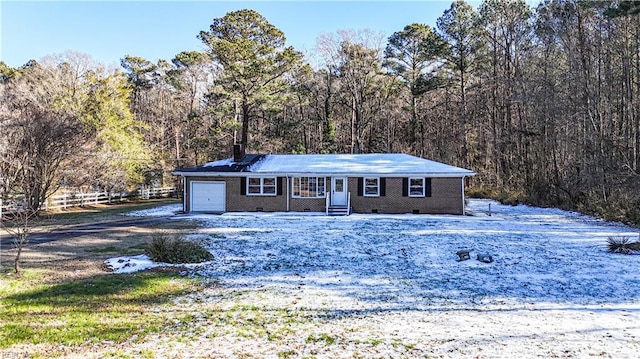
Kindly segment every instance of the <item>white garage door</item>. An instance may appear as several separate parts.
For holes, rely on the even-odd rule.
[[[191,192],[190,190],[191,203],[190,210],[193,212],[225,212],[225,200],[226,186],[225,182],[191,182]]]

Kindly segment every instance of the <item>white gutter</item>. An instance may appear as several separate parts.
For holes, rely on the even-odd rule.
[[[462,215],[464,216],[466,215],[465,202],[465,177],[464,175],[461,179],[462,198]]]
[[[183,178],[182,182],[183,188],[183,212],[187,213],[186,209],[187,209],[186,203],[187,199],[187,185],[186,178],[183,174],[182,178]],[[192,209],[190,208],[189,208],[190,210]]]

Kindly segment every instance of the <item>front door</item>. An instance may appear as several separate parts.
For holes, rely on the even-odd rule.
[[[343,177],[332,177],[332,183],[331,190],[332,188],[331,205],[334,206],[347,206],[347,178]]]

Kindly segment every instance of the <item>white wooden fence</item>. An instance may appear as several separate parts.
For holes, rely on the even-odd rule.
[[[139,198],[146,200],[150,199],[159,198],[169,197],[176,194],[176,187],[163,187],[161,188],[141,188],[138,190]]]
[[[68,193],[51,196],[43,206],[43,210],[62,209],[73,207],[79,207],[87,205],[92,205],[121,202],[129,197],[125,193],[95,192],[91,193]]]
[[[74,207],[79,207],[88,205],[107,204],[122,202],[134,198],[138,198],[144,200],[168,197],[176,193],[176,187],[163,187],[161,188],[141,188],[136,191],[130,192],[120,192],[116,193],[108,192],[74,193],[57,194],[52,196],[43,204],[42,209],[46,210],[63,209]],[[6,201],[4,204],[0,199],[0,213],[14,212],[20,206],[17,201]]]

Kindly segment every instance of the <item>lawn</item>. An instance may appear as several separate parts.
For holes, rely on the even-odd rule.
[[[191,314],[171,311],[172,299],[200,289],[199,281],[172,272],[158,270],[131,274],[112,274],[104,269],[103,261],[110,256],[142,253],[149,236],[158,231],[180,232],[187,226],[189,231],[195,228],[191,223],[169,222],[147,228],[133,227],[97,233],[35,245],[28,245],[23,256],[24,275],[17,278],[12,269],[13,248],[1,248],[0,287],[0,357],[45,357],[74,354],[78,349],[99,352],[99,356],[111,355],[120,356],[117,346],[143,338],[152,333],[165,332],[170,328],[178,328],[189,321]],[[93,207],[47,214],[35,222],[35,232],[43,233],[52,229],[63,230],[78,224],[120,220],[126,218],[123,213],[176,202],[164,200],[151,203],[132,203],[121,205]],[[143,350],[133,356],[147,356]]]
[[[106,330],[90,332],[89,340],[71,342],[61,353],[70,357],[257,357],[325,358],[344,357],[474,357],[482,358],[543,357],[634,357],[640,350],[640,281],[637,276],[640,256],[607,253],[607,237],[638,237],[636,229],[554,209],[503,206],[484,200],[471,200],[469,208],[476,216],[382,215],[354,215],[347,217],[328,217],[311,214],[272,214],[246,213],[221,215],[173,215],[176,205],[131,213],[137,215],[173,217],[176,226],[215,255],[213,262],[177,268],[170,274],[146,270],[137,274],[101,274],[79,282],[80,288],[112,286],[103,296],[74,287],[20,288],[14,284],[6,302],[24,309],[7,323],[18,322],[47,301],[53,317],[72,318],[76,311],[62,301],[63,295],[42,293],[74,292],[71,303],[81,303],[83,297],[91,298],[77,312],[97,311],[117,319],[122,328],[105,322]],[[108,251],[119,246],[116,238],[90,254],[103,259],[137,253]],[[25,336],[4,350],[40,350],[36,341]],[[457,261],[456,250],[471,250],[471,260]],[[475,259],[478,253],[490,254],[495,261],[486,264]],[[143,295],[148,282],[159,283],[152,296]],[[107,302],[130,303],[111,314]],[[133,305],[141,316],[126,317],[128,305]],[[111,262],[117,269],[132,257],[123,257]],[[34,307],[19,307],[18,302],[29,297]],[[132,283],[127,292],[117,282]],[[36,278],[21,280],[38,283]]]
[[[0,316],[3,325],[0,329],[0,345],[4,348],[27,343],[37,345],[71,347],[84,345],[99,346],[104,343],[126,342],[147,334],[161,332],[172,326],[176,320],[186,322],[191,316],[187,313],[179,313],[172,317],[157,315],[157,309],[167,305],[170,298],[186,294],[198,288],[192,280],[164,273],[150,272],[132,274],[102,275],[85,279],[60,283],[38,283],[45,277],[44,273],[29,269],[23,278],[5,279],[0,287]]]

